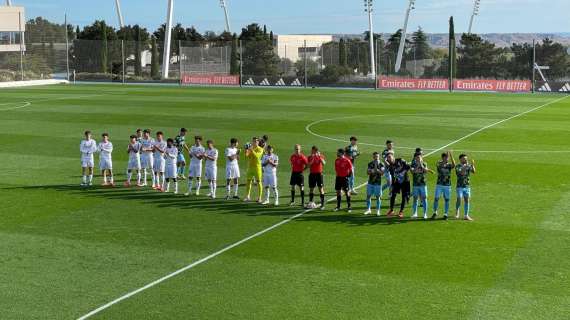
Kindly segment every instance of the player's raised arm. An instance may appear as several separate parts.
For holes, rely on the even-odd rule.
[[[472,173],[475,174],[476,174],[475,160],[473,158],[472,160],[472,165],[471,163]]]

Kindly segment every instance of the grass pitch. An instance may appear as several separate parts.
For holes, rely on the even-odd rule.
[[[288,159],[294,143],[302,143],[306,151],[316,143],[330,160],[326,168],[327,190],[332,197],[334,152],[353,134],[359,137],[363,154],[357,164],[357,185],[365,182],[365,166],[373,151],[380,151],[387,137],[395,141],[397,154],[409,160],[416,145],[432,151],[464,137],[468,137],[448,147],[458,155],[462,150],[478,161],[478,174],[472,178],[474,222],[397,220],[364,216],[364,189],[355,198],[354,213],[310,212],[227,251],[191,269],[114,304],[92,316],[96,319],[293,319],[567,319],[570,309],[570,187],[565,173],[570,169],[570,100],[555,95],[465,94],[318,90],[237,89],[82,85],[0,90],[1,213],[0,218],[0,307],[2,319],[76,319],[103,305],[303,211],[297,207],[264,208],[258,205],[156,193],[150,190],[127,188],[81,190],[78,146],[84,130],[91,129],[98,141],[101,132],[109,132],[115,146],[114,165],[118,180],[123,181],[128,137],[137,127],[161,130],[173,138],[181,126],[216,141],[221,151],[232,136],[244,141],[255,135],[268,134],[282,161],[279,171],[281,203],[288,203]],[[546,106],[490,127],[485,127],[546,104]],[[430,198],[434,190],[435,176],[429,176]],[[438,157],[438,151],[427,159],[432,168]],[[219,161],[221,178],[224,161]]]

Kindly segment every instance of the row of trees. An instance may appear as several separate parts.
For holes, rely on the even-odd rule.
[[[172,30],[171,62],[187,59],[181,51],[180,44],[184,47],[229,47],[230,74],[240,74],[240,61],[245,75],[282,76],[295,74],[302,77],[306,73],[311,77],[321,76],[323,81],[335,82],[339,77],[357,74],[365,75],[370,73],[369,33],[364,33],[363,39],[345,38],[322,45],[311,58],[294,62],[277,56],[273,33],[264,26],[251,24],[242,29],[239,35],[225,32],[219,34],[209,31],[201,33],[193,27],[186,28],[177,23]],[[55,65],[66,37],[73,40],[69,55],[72,68],[79,72],[120,74],[124,66],[134,71],[135,76],[160,77],[159,66],[162,62],[162,54],[165,35],[165,24],[152,33],[138,25],[126,26],[117,30],[100,20],[81,28],[52,23],[40,17],[27,22],[26,38],[27,55],[42,58],[44,66]],[[431,77],[448,75],[449,62],[455,62],[454,74],[460,78],[530,78],[532,73],[533,45],[528,43],[514,44],[506,48],[501,48],[475,34],[463,34],[456,47],[454,29],[450,29],[450,45],[457,50],[435,49],[429,46],[428,35],[419,27],[406,41],[403,66],[399,75],[410,75],[404,64],[421,61],[424,67],[421,74],[415,76]],[[549,39],[545,39],[536,46],[537,63],[550,66],[548,76],[552,78],[562,78],[570,75],[570,59],[564,46]],[[402,32],[398,30],[384,41],[379,33],[372,35],[376,44],[376,58],[380,74],[395,74],[394,67]],[[141,61],[142,52],[150,52],[151,68],[143,68]],[[449,52],[455,55],[450,60]],[[238,48],[240,39],[242,47]]]

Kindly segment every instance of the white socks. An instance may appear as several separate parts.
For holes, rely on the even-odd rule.
[[[166,182],[164,182],[163,186],[164,192],[169,192],[170,190],[170,181]],[[176,181],[174,181],[174,193],[178,193],[178,182]]]
[[[239,185],[238,184],[234,184],[234,196],[238,196],[238,189]]]
[[[270,198],[271,192],[269,187],[266,187],[266,201],[269,202]],[[272,188],[274,196],[274,199],[277,200],[279,196],[278,197],[278,192],[277,188]]]

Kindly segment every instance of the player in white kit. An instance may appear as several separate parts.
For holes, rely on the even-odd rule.
[[[154,186],[156,182],[153,172],[154,156],[153,158],[154,144],[155,140],[150,136],[151,132],[150,129],[144,129],[142,139],[140,140],[141,148],[141,164],[143,172],[143,176],[142,183],[143,186],[147,186],[147,176],[150,172],[152,176],[152,185]]]
[[[130,142],[127,150],[129,157],[128,161],[127,174],[127,180],[125,183],[125,187],[130,187],[131,183],[132,175],[133,171],[136,171],[137,175],[137,186],[141,186],[141,168],[140,153],[142,148],[140,143],[136,141],[138,140],[136,135],[130,135]]]
[[[84,132],[85,139],[80,142],[81,161],[82,171],[82,181],[81,186],[91,186],[93,178],[94,154],[97,150],[97,145],[96,141],[92,139],[91,131],[88,130]]]
[[[153,158],[153,189],[161,191],[165,181],[165,175],[164,177],[165,169],[165,160],[164,155],[168,144],[164,140],[163,132],[159,131],[156,134],[156,139],[153,145],[153,149],[154,153]]]
[[[115,186],[113,174],[112,169],[112,159],[113,145],[109,139],[109,133],[102,133],[102,142],[98,144],[99,160],[99,166],[103,177],[103,181],[102,186]],[[108,176],[110,180],[108,182]]]
[[[192,192],[194,181],[196,179],[196,190],[195,194],[199,196],[199,191],[201,186],[202,164],[205,152],[205,149],[202,145],[202,136],[195,136],[195,143],[190,149],[189,155],[191,159],[190,161],[188,181],[188,192],[184,195],[189,196]]]
[[[214,142],[211,140],[207,140],[207,148],[204,155],[205,161],[205,177],[209,184],[210,191],[207,195],[213,199],[217,198],[216,197],[217,179],[217,170],[218,150],[214,146]]]
[[[240,173],[239,165],[238,161],[240,156],[240,151],[238,148],[239,141],[235,138],[230,139],[230,146],[225,150],[226,164],[226,188],[227,192],[226,201],[232,198],[231,194],[232,182],[233,184],[233,199],[239,199],[238,192]]]
[[[167,139],[167,146],[164,153],[165,163],[165,181],[162,188],[163,192],[170,192],[170,182],[174,182],[175,189],[174,190],[174,194],[178,194],[178,183],[177,179],[178,175],[177,163],[178,155],[178,148],[174,144],[174,139]]]
[[[279,206],[279,196],[277,186],[277,168],[279,160],[278,155],[274,154],[274,150],[272,146],[268,145],[266,147],[266,154],[262,157],[263,179],[263,186],[265,186],[265,193],[266,197],[264,202],[261,204],[268,205],[270,202],[270,187],[273,191],[274,195],[274,201],[275,206]]]

